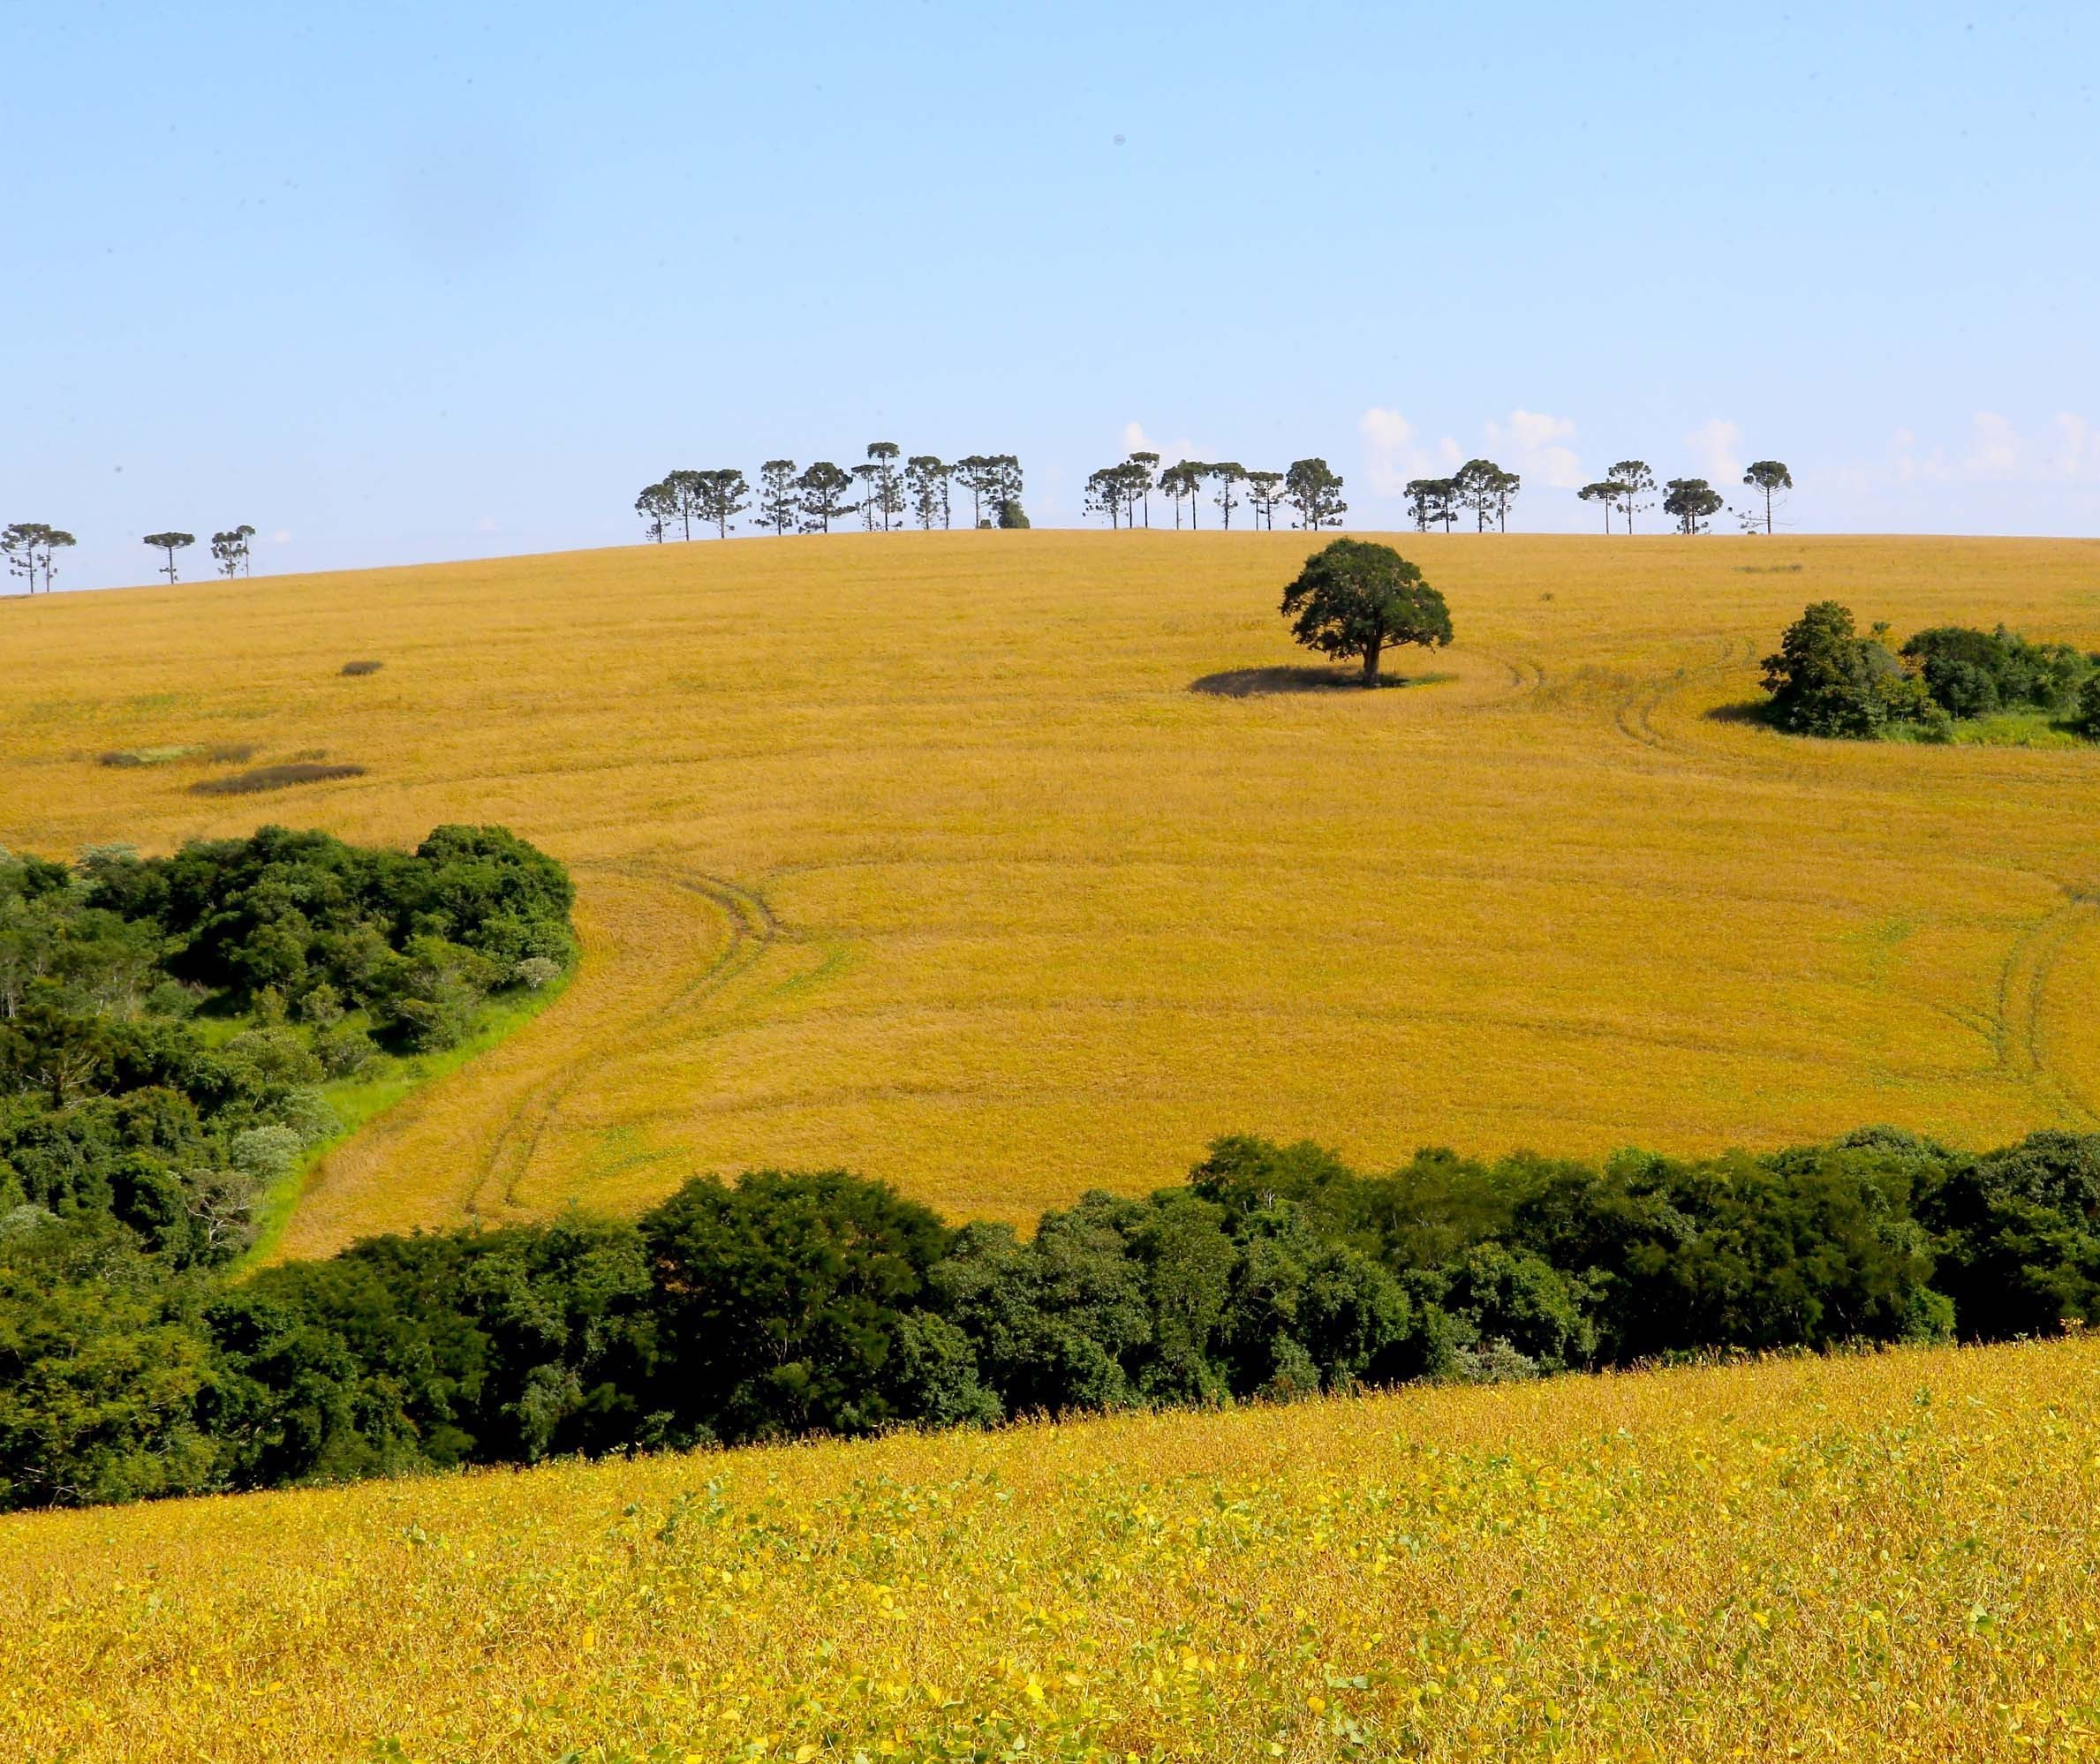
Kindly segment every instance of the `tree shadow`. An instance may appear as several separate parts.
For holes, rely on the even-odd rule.
[[[1723,723],[1752,725],[1776,728],[1781,727],[1773,712],[1770,699],[1737,701],[1713,706],[1703,712],[1705,720]]]
[[[1197,694],[1235,698],[1286,694],[1364,690],[1361,669],[1307,665],[1284,665],[1229,670],[1207,675],[1190,682],[1188,690]],[[1377,681],[1379,690],[1431,684],[1456,677],[1447,674],[1431,674],[1410,676],[1386,674]]]

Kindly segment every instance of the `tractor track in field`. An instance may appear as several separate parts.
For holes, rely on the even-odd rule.
[[[757,962],[780,935],[779,923],[763,895],[723,877],[669,863],[643,860],[604,860],[574,864],[579,874],[601,873],[667,885],[709,901],[722,916],[730,931],[727,945],[703,972],[635,1017],[617,1025],[622,1039],[609,1045],[602,1037],[597,1051],[569,1061],[511,1111],[496,1133],[467,1197],[465,1210],[471,1217],[516,1205],[519,1187],[533,1164],[546,1135],[577,1087],[651,1029],[721,991]]]
[[[2051,1058],[2044,1018],[2050,981],[2066,947],[2087,924],[2100,923],[2100,895],[2059,884],[2064,897],[2053,908],[2022,929],[2014,938],[2000,967],[1990,1029],[1998,1074],[2035,1089],[2069,1113],[2089,1123],[2100,1123],[2100,1108]]]
[[[1614,727],[1629,741],[1656,751],[1680,751],[1684,744],[1656,727],[1653,719],[1664,701],[1694,682],[1724,674],[1755,660],[1757,645],[1753,637],[1732,637],[1716,635],[1722,652],[1711,662],[1681,667],[1668,675],[1651,682],[1614,707]]]

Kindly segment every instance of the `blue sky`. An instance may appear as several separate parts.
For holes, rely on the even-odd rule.
[[[11,246],[0,258],[0,518],[48,519],[80,536],[61,586],[143,580],[146,531],[254,524],[260,569],[308,569],[634,541],[633,494],[669,467],[856,457],[875,438],[941,454],[1016,452],[1039,523],[1077,523],[1083,477],[1139,435],[1167,450],[1269,465],[1321,453],[1347,478],[1351,525],[1398,524],[1400,481],[1481,450],[1526,473],[1516,526],[1589,528],[1570,487],[1630,453],[1675,476],[1776,454],[1795,467],[1797,529],[2100,533],[2099,8],[1282,6],[654,5],[80,4],[6,9],[0,176]]]

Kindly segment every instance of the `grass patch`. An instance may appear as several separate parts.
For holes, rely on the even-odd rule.
[[[341,1124],[339,1130],[307,1149],[282,1179],[271,1185],[258,1206],[256,1237],[239,1264],[244,1269],[261,1265],[274,1251],[311,1176],[328,1153],[374,1119],[429,1083],[457,1069],[496,1046],[564,993],[574,969],[539,989],[499,995],[486,1002],[475,1031],[454,1047],[439,1052],[404,1056],[381,1052],[362,1074],[323,1084],[320,1090]],[[229,1022],[227,1035],[250,1025],[244,1018]]]
[[[194,759],[214,763],[241,764],[253,757],[253,746],[210,746],[203,744],[179,744],[104,751],[98,757],[101,765],[117,768],[154,767]]]
[[[232,795],[255,794],[309,783],[365,776],[366,768],[358,765],[304,760],[259,767],[242,773],[199,781],[190,788],[194,794],[211,795]]]
[[[1938,740],[1915,725],[1899,725],[1886,731],[1882,739],[1915,744],[1944,744],[2055,750],[2078,749],[2094,745],[2066,720],[2056,719],[2043,711],[2017,711],[1954,721],[1949,735]]]
[[[380,671],[383,665],[381,661],[375,660],[351,660],[344,664],[340,671],[344,676],[359,677],[369,675]]]

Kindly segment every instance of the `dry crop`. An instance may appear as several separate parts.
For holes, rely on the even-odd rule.
[[[1974,1145],[2096,1119],[2100,1044],[2089,1022],[2100,974],[2100,751],[1809,743],[1742,720],[1762,656],[1807,599],[1834,596],[1903,631],[1950,619],[2100,646],[2100,547],[2090,542],[1401,536],[1454,605],[1460,644],[1409,671],[1451,677],[1380,694],[1309,690],[1275,607],[1310,536],[1029,531],[701,543],[348,575],[45,598],[7,606],[0,690],[0,842],[52,853],[119,839],[150,848],[274,820],[404,841],[447,819],[506,822],[574,867],[587,961],[547,1015],[331,1154],[284,1240],[291,1253],[322,1251],[360,1232],[563,1205],[638,1206],[699,1168],[837,1165],[890,1179],[951,1212],[1025,1218],[1093,1185],[1139,1189],[1174,1179],[1219,1131],[1313,1135],[1371,1165],[1430,1141],[1478,1152],[1767,1145],[1885,1119]],[[196,797],[179,768],[99,767],[101,751],[238,742],[273,762],[320,748],[356,757],[368,775],[252,799]],[[348,682],[336,670],[384,638],[385,672]]]
[[[10,1519],[0,1528],[0,1736],[24,1760],[808,1760],[895,1758],[1604,1760],[2089,1758],[2099,1753],[2100,1344],[2077,1341],[1438,1391],[1274,1409],[682,1457]]]

